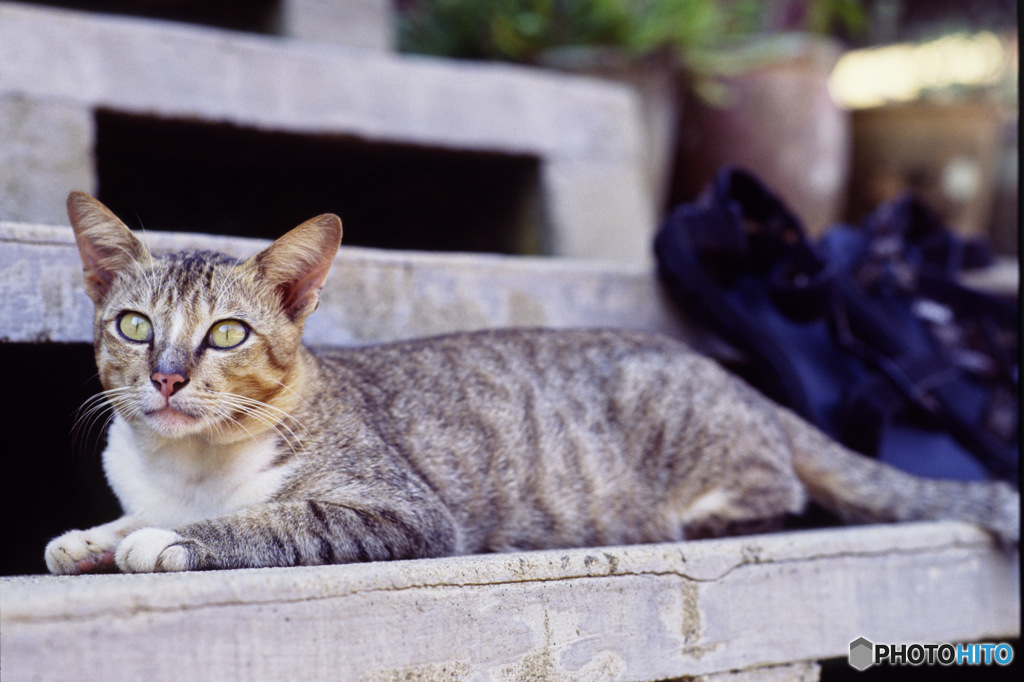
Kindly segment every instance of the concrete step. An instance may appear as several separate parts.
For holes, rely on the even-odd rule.
[[[149,136],[159,137],[162,122],[215,126],[226,124],[243,131],[286,133],[324,142],[346,141],[535,159],[544,253],[641,264],[650,262],[650,239],[656,218],[652,189],[646,181],[639,100],[632,90],[622,85],[514,66],[400,56],[386,52],[136,18],[96,15],[0,1],[0,163],[0,219],[60,224],[63,198],[69,189],[101,190],[102,149],[97,143],[98,114],[140,117],[150,123]],[[199,192],[184,174],[165,190],[168,195]],[[200,149],[191,149],[198,170],[207,162]],[[390,171],[382,172],[376,185],[386,192]],[[148,171],[143,157],[134,172]],[[261,200],[285,201],[284,197],[257,197]],[[324,210],[345,211],[345,205]]]
[[[854,528],[668,544],[565,550],[337,566],[173,574],[3,578],[0,582],[4,682],[38,679],[117,680],[214,680],[255,682],[285,680],[650,680],[754,669],[746,676],[721,679],[817,680],[816,665],[800,662],[846,657],[851,643],[862,636],[875,643],[947,643],[1020,637],[1019,558],[994,549],[987,535],[972,527],[952,522]]]
[[[320,308],[306,322],[306,343],[344,346],[493,327],[524,326],[573,327],[616,327],[655,330],[687,338],[688,327],[649,269],[610,263],[598,263],[559,258],[405,252],[342,246],[324,289]],[[0,340],[8,342],[92,342],[92,305],[82,286],[81,264],[70,227],[0,222]],[[252,256],[270,241],[184,233],[148,233],[141,235],[153,250],[209,249],[240,257]]]

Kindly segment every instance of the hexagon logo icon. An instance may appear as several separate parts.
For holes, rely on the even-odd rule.
[[[860,671],[862,671],[873,665],[873,643],[862,636],[851,642],[848,661],[850,666]]]

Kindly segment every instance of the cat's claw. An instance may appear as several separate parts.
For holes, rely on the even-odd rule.
[[[144,528],[131,533],[118,547],[115,558],[117,566],[125,573],[163,572],[189,570],[189,549],[181,544],[186,539],[173,531],[156,528]]]

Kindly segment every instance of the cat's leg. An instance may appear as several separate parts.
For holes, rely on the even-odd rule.
[[[141,520],[132,516],[124,516],[114,521],[85,530],[71,530],[51,540],[45,548],[44,556],[46,564],[50,572],[56,574],[74,574],[109,571],[115,570],[115,553],[118,545],[131,533],[145,525]]]
[[[135,531],[122,542],[116,553],[116,564],[124,572],[145,572],[328,564],[451,555],[458,551],[457,533],[450,516],[440,505],[425,505],[421,499],[416,506],[354,506],[310,500],[261,504],[231,515],[197,522],[171,530],[145,528]]]

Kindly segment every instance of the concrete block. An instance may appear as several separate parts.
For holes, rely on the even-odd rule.
[[[648,186],[635,182],[638,173],[632,164],[595,160],[559,159],[542,166],[542,186],[550,208],[552,222],[563,227],[551,233],[553,253],[592,259],[604,259],[633,264],[653,264],[653,229],[657,216]],[[606,201],[607,196],[614,196],[616,201]]]
[[[0,96],[0,220],[59,222],[66,219],[63,196],[72,189],[93,190],[96,183],[92,156],[93,118],[90,109],[79,104],[36,100],[21,96]]]
[[[313,135],[344,135],[367,141],[534,156],[540,161],[545,229],[554,255],[607,259],[630,264],[650,264],[649,246],[655,225],[652,192],[646,180],[639,97],[624,85],[521,67],[402,56],[131,18],[100,16],[0,2],[0,98],[59,104],[77,110],[107,109],[121,113],[234,124],[261,129]],[[37,194],[63,196],[66,186],[49,174],[39,172],[34,179]],[[56,165],[78,162],[63,159],[60,148],[49,149]],[[49,214],[27,220],[53,220]]]
[[[984,532],[962,523],[929,523],[842,529],[666,544],[562,550],[334,566],[170,574],[0,578],[0,644],[5,682],[38,679],[104,680],[343,680],[648,680],[692,676],[713,681],[813,680],[817,666],[798,662],[846,657],[850,642],[863,635],[877,642],[998,641],[1020,635],[1019,557],[997,550]]]
[[[280,29],[283,35],[303,40],[317,41],[376,51],[390,51],[394,44],[392,7],[390,0],[281,0],[279,12]]]

